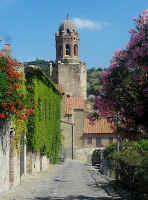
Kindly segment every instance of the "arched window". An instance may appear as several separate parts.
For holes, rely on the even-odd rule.
[[[68,35],[70,32],[70,30],[68,28],[67,31]]]
[[[66,55],[69,56],[70,56],[70,45],[68,44],[66,44]]]
[[[59,48],[59,56],[62,57],[63,52],[62,47],[61,45]]]
[[[78,45],[76,43],[74,46],[74,56],[78,56]]]

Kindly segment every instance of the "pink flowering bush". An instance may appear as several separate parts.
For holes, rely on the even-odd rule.
[[[145,10],[142,15],[138,18],[134,18],[135,25],[136,29],[130,29],[130,39],[125,49],[123,50],[118,49],[113,56],[109,66],[102,74],[103,86],[99,92],[99,96],[96,96],[94,105],[95,115],[91,115],[90,118],[94,120],[96,117],[107,118],[111,121],[118,123],[119,128],[124,128],[132,132],[133,130],[133,134],[122,136],[125,137],[131,137],[131,139],[140,133],[138,131],[138,126],[142,125],[148,129],[148,123],[147,119],[148,113],[148,10]]]

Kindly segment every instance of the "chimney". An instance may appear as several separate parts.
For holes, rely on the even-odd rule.
[[[11,53],[10,44],[5,44],[4,49],[3,47],[2,52],[4,56],[5,57],[11,57]]]

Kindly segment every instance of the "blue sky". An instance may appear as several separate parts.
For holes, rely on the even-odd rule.
[[[129,39],[129,35],[128,31],[130,27],[134,27],[133,18],[140,15],[143,11],[143,10],[148,8],[148,0],[82,0],[76,0],[72,1],[68,0],[0,0],[0,38],[6,42],[10,42],[12,50],[12,55],[20,61],[27,61],[39,58],[47,60],[55,60],[55,34],[61,22],[66,18],[66,14],[69,13],[71,19],[77,23],[80,36],[80,60],[85,61],[88,67],[108,67],[110,61],[115,50],[119,48],[125,48],[126,45]],[[1,48],[3,44],[0,44]]]

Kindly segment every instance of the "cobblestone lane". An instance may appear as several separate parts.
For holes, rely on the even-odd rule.
[[[53,175],[51,175],[51,171],[41,173],[36,176],[34,176],[26,178],[20,186],[18,186],[9,192],[5,197],[3,196],[0,200],[50,200],[48,199],[59,200],[63,199],[70,200],[106,200],[111,200],[112,198],[108,196],[107,192],[103,189],[102,185],[106,183],[106,180],[100,177],[99,180],[99,184],[97,184],[92,172],[91,167],[86,164],[82,163],[78,161],[74,161],[68,160],[70,161],[66,161],[63,165],[56,166],[56,167],[52,172]]]

